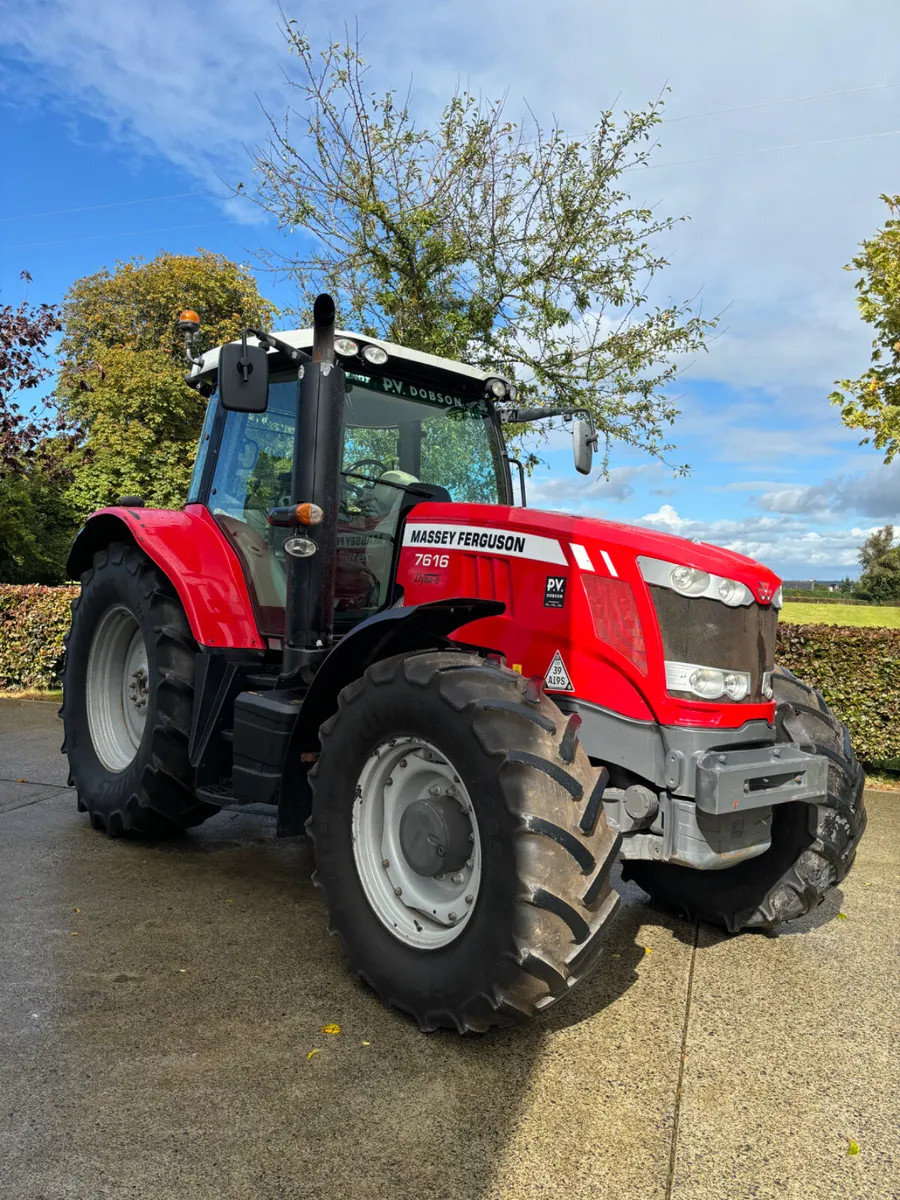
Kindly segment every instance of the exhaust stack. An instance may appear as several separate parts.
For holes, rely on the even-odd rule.
[[[322,511],[320,523],[301,527],[284,543],[287,554],[287,602],[282,674],[282,683],[308,682],[332,645],[341,459],[343,443],[344,370],[335,362],[334,345],[335,307],[330,295],[320,294],[313,305],[313,359],[300,368],[298,383],[298,417],[292,469],[292,505],[315,505]]]

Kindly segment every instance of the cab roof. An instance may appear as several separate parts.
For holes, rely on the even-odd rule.
[[[463,363],[349,331],[335,330],[335,338],[349,338],[361,346],[374,345],[385,350],[390,359],[400,359],[434,369],[439,369],[470,377],[481,382],[498,377],[496,372],[492,374]],[[294,348],[311,352],[313,344],[313,329],[281,331],[273,330],[272,335]],[[220,346],[202,354],[200,365],[193,365],[188,377],[193,378],[211,373],[217,368]],[[259,341],[254,337],[248,337],[248,343],[256,345]],[[276,355],[277,351],[270,349],[269,354]]]

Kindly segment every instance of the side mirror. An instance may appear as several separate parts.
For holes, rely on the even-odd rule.
[[[269,373],[267,349],[259,345],[249,345],[243,341],[224,344],[220,349],[218,367],[218,389],[222,407],[227,410],[248,413],[261,413],[267,410]]]
[[[581,417],[576,417],[573,423],[573,451],[575,468],[577,472],[586,475],[590,473],[592,464],[593,450],[596,440],[596,436],[593,432],[588,421]]]

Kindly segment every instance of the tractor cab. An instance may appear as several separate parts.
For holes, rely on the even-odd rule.
[[[335,355],[343,373],[339,486],[334,595],[335,633],[339,633],[399,600],[394,584],[398,531],[403,515],[423,499],[505,505],[512,501],[510,471],[495,400],[514,397],[514,389],[504,381],[467,366],[350,333],[338,332],[334,340]],[[230,411],[223,405],[218,380],[218,349],[196,362],[189,381],[210,396],[188,500],[206,506],[241,560],[263,636],[282,637],[285,623],[290,527],[271,524],[270,512],[289,507],[298,415],[298,376],[304,364],[290,361],[291,351],[306,358],[313,350],[314,330],[278,333],[276,346],[268,350],[268,386],[265,411]]]

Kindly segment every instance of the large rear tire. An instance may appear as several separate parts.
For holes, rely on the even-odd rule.
[[[338,711],[321,728],[321,754],[310,777],[314,805],[307,827],[315,846],[315,881],[324,894],[331,932],[341,938],[355,974],[365,980],[388,1006],[410,1013],[424,1031],[445,1027],[469,1033],[530,1016],[558,1000],[595,965],[601,952],[600,930],[619,899],[608,881],[620,839],[607,827],[601,801],[607,774],[592,767],[577,738],[577,718],[567,719],[539,688],[510,670],[467,653],[435,651],[379,661],[340,693]]]
[[[64,753],[68,754],[71,784],[76,787],[79,811],[87,811],[94,827],[111,835],[138,834],[155,837],[170,835],[200,823],[219,809],[196,800],[188,754],[197,648],[182,607],[166,577],[135,547],[115,542],[95,555],[92,568],[81,577],[81,593],[72,603],[72,624],[67,636],[63,686]]]
[[[832,713],[821,694],[782,668],[776,668],[773,681],[776,704],[776,741],[797,743],[805,750],[829,758],[828,794],[819,805],[793,803],[774,806],[771,847],[764,854],[722,871],[701,871],[670,864],[635,860],[623,862],[623,879],[636,881],[656,903],[736,932],[743,928],[769,929],[807,914],[819,905],[832,887],[841,882],[850,868],[867,821],[863,800],[864,772],[852,751],[848,730]]]

